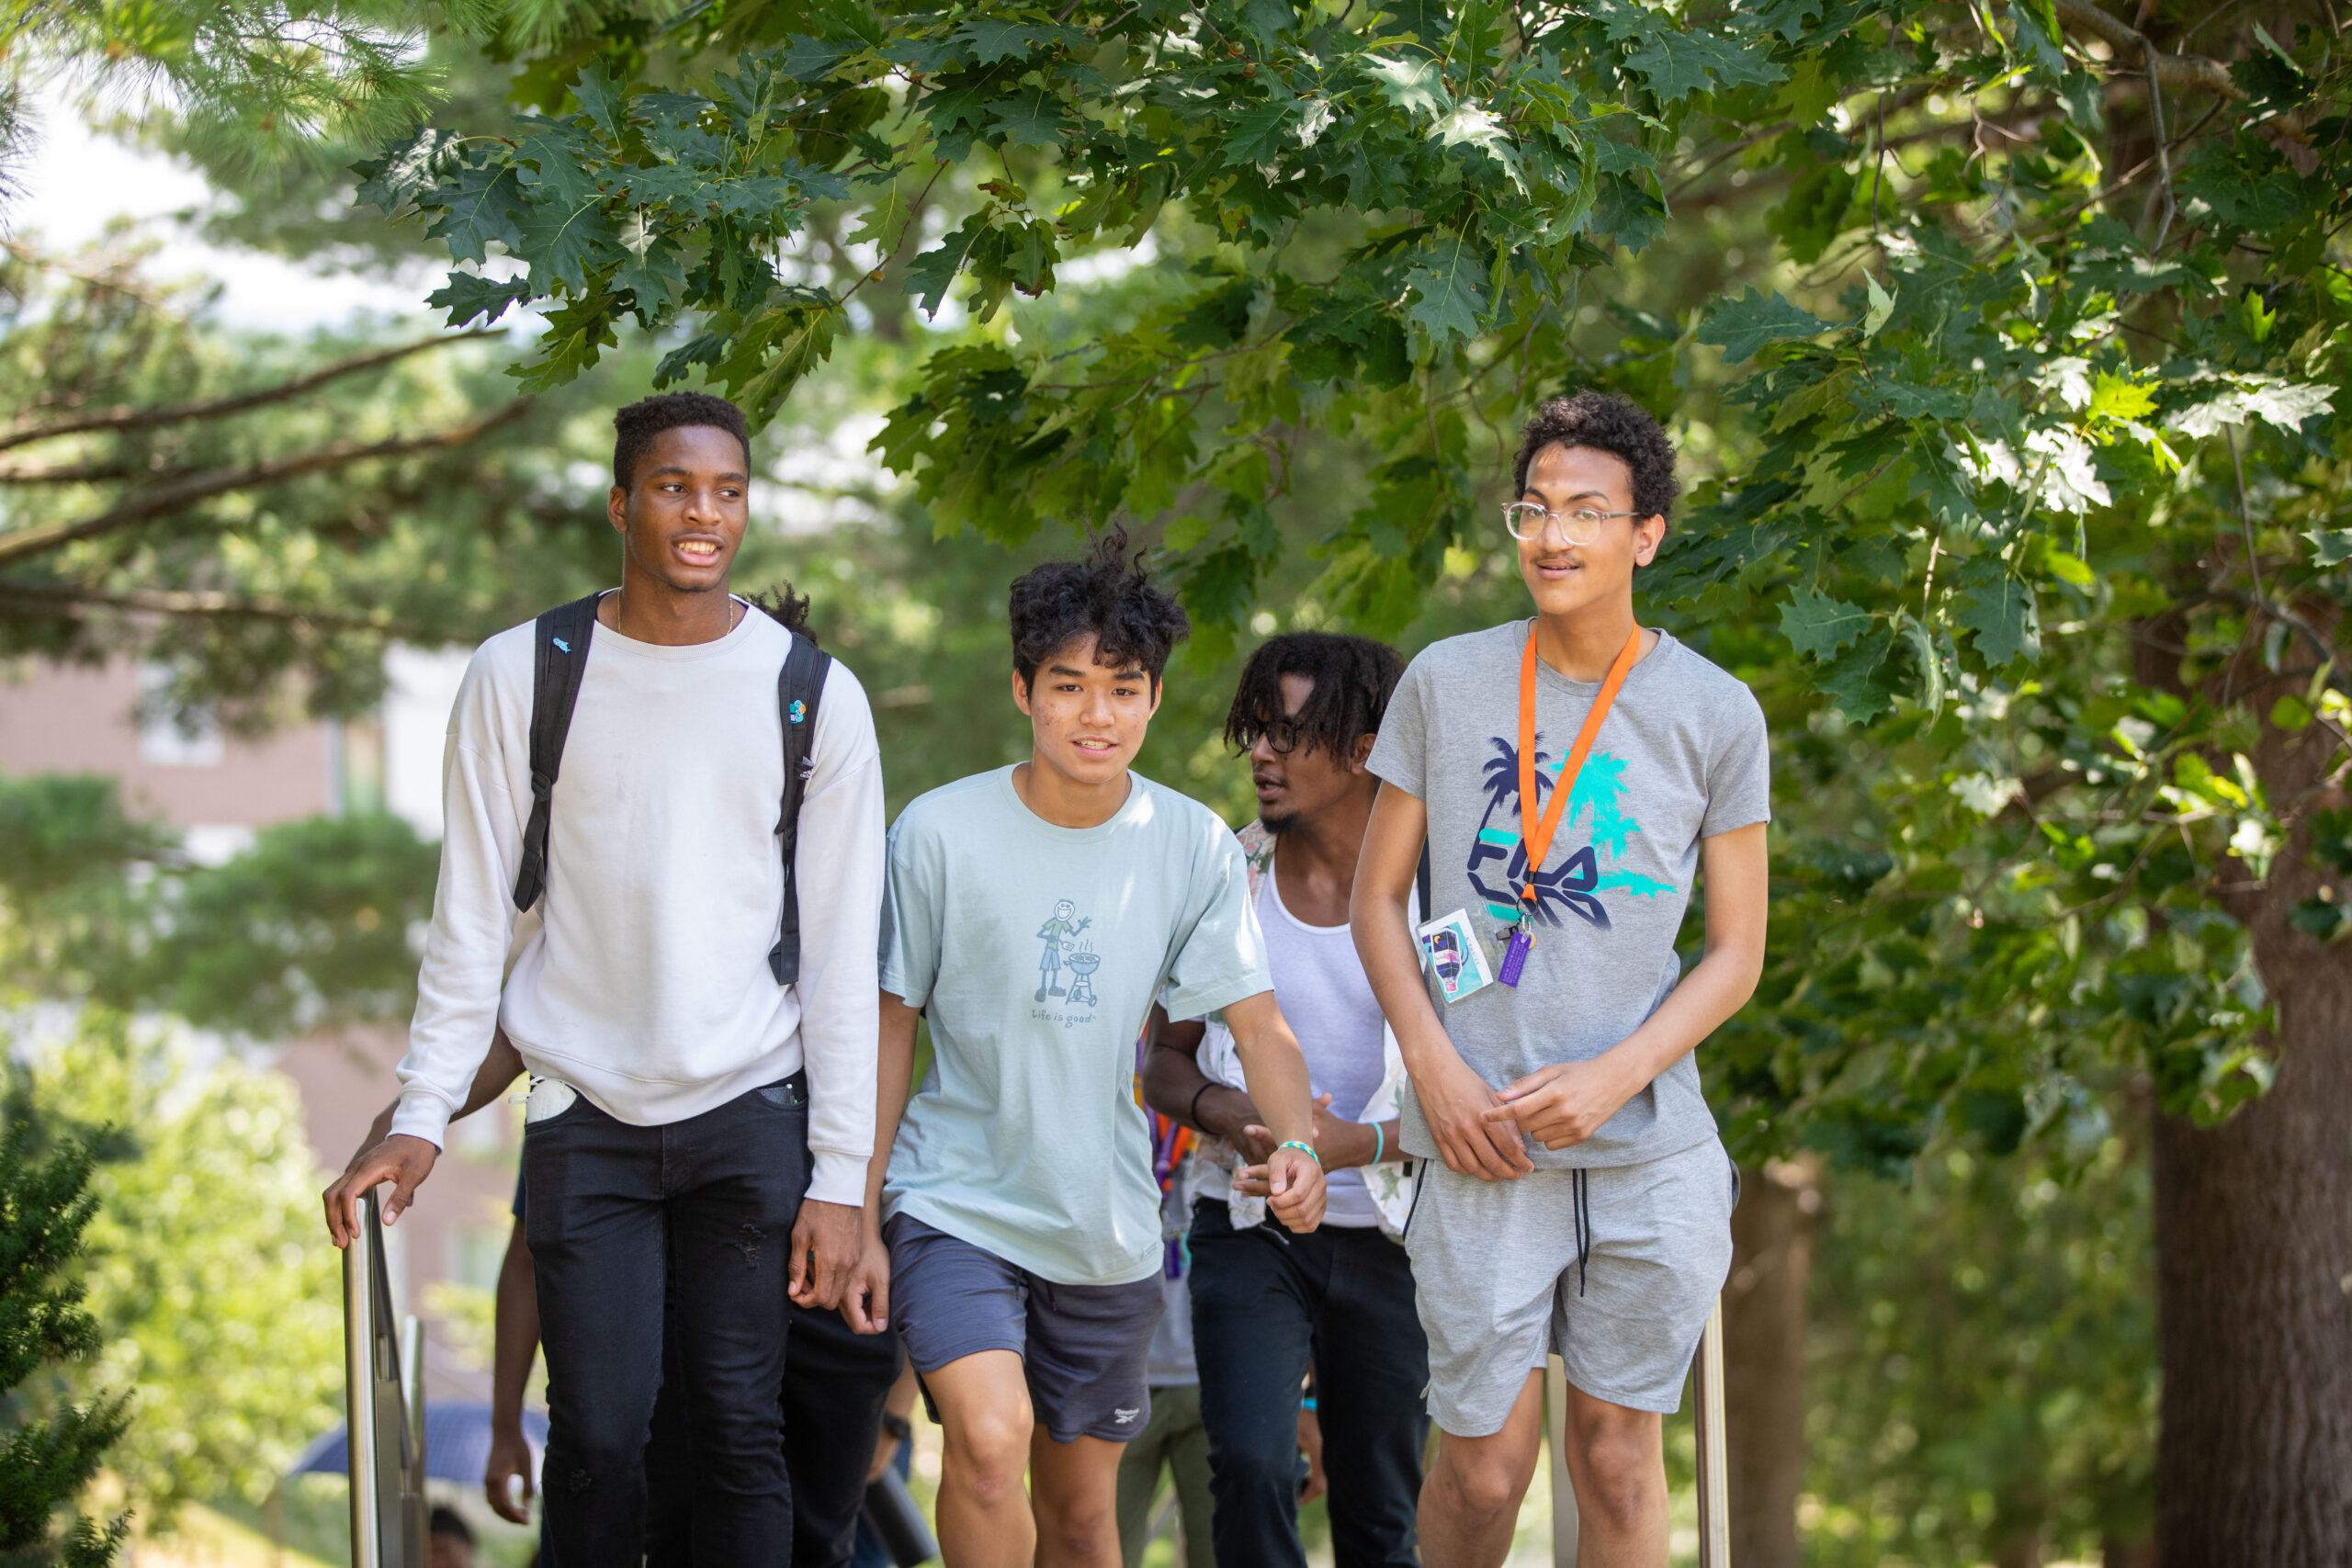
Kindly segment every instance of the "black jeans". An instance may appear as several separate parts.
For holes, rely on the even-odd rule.
[[[674,1333],[692,1466],[694,1562],[702,1568],[788,1562],[792,1515],[782,1435],[789,1236],[808,1177],[805,1080],[797,1074],[686,1121],[653,1128],[625,1125],[582,1098],[560,1116],[528,1125],[526,1137],[526,1236],[534,1256],[548,1373],[549,1438],[541,1477],[552,1557],[566,1568],[636,1568],[644,1551],[647,1503],[646,1450],[663,1367],[665,1331]],[[665,1310],[666,1283],[675,1270],[675,1313]]]
[[[1297,1489],[1303,1473],[1295,1438],[1302,1380],[1314,1369],[1336,1568],[1408,1568],[1416,1563],[1416,1515],[1426,1433],[1427,1349],[1406,1252],[1376,1229],[1327,1227],[1295,1236],[1272,1222],[1237,1233],[1220,1199],[1195,1205],[1190,1286],[1203,1419],[1209,1438],[1215,1548],[1218,1562],[1266,1568],[1304,1568],[1296,1524]]]
[[[785,1454],[793,1506],[791,1568],[850,1568],[873,1454],[877,1445],[887,1397],[899,1374],[900,1348],[896,1332],[864,1337],[852,1331],[837,1313],[793,1306],[783,1393]],[[649,1482],[647,1568],[684,1568],[693,1562],[692,1460],[674,1342],[665,1349],[665,1382],[655,1409],[647,1461]]]

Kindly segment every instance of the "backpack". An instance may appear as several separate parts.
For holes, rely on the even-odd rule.
[[[582,678],[603,591],[542,613],[535,621],[535,665],[529,749],[533,805],[524,835],[521,862],[513,896],[516,909],[528,911],[544,894],[552,794]],[[831,660],[805,632],[795,626],[792,646],[777,678],[786,779],[775,830],[785,874],[778,938],[769,953],[769,965],[779,986],[793,984],[798,978],[800,946],[796,868],[797,818],[812,761],[813,737],[821,693]]]

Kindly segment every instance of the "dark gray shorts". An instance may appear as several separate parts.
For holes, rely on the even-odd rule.
[[[891,1315],[917,1372],[928,1374],[959,1359],[986,1350],[1008,1349],[1022,1357],[1035,1418],[1057,1443],[1083,1436],[1124,1442],[1142,1434],[1151,1406],[1145,1376],[1148,1352],[1165,1299],[1159,1276],[1122,1285],[1065,1285],[1046,1280],[978,1247],[900,1213],[888,1221],[883,1233],[891,1257]]]

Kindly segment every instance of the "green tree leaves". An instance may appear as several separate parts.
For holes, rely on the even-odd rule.
[[[1865,609],[1809,590],[1793,589],[1780,613],[1780,629],[1800,654],[1826,661],[1847,644],[1861,637],[1873,618]]]
[[[1442,349],[1478,336],[1487,307],[1485,269],[1474,247],[1459,235],[1444,235],[1427,244],[1405,275],[1405,282],[1418,293],[1407,318],[1419,328],[1432,344]]]
[[[2038,618],[2030,589],[2003,573],[1970,589],[1952,617],[1954,624],[1973,633],[1976,649],[1991,666],[2007,666],[2021,659],[2037,658],[2041,652]]]
[[[1830,324],[1790,303],[1780,295],[1751,288],[1736,299],[1725,299],[1710,309],[1701,322],[1697,341],[1723,346],[1727,362],[1736,364],[1749,359],[1769,344],[1810,338],[1828,330]]]

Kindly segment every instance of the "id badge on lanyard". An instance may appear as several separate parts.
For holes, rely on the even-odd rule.
[[[1642,629],[1636,625],[1610,669],[1553,786],[1551,797],[1539,817],[1536,810],[1535,727],[1538,657],[1534,626],[1531,626],[1524,651],[1521,681],[1518,766],[1521,835],[1526,879],[1518,889],[1519,917],[1497,934],[1505,943],[1503,958],[1494,978],[1499,985],[1518,987],[1533,941],[1528,923],[1538,899],[1536,878],[1576,784],[1602,724],[1641,649]]]

